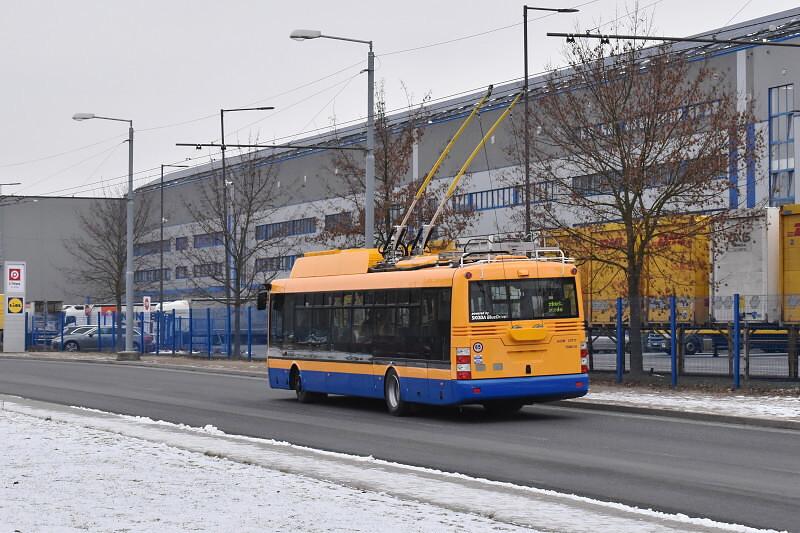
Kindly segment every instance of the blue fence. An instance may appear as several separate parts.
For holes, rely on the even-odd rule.
[[[797,381],[800,364],[800,345],[797,325],[766,324],[748,320],[749,316],[740,305],[740,295],[734,295],[730,322],[703,325],[678,323],[680,304],[674,296],[668,299],[668,323],[643,323],[641,336],[643,371],[650,374],[664,376],[675,388],[682,376],[715,376],[729,379],[732,388],[739,389],[743,379],[775,379]],[[588,331],[591,370],[613,372],[616,382],[622,382],[630,371],[630,328],[627,322],[627,302],[620,298],[616,301],[615,326],[590,327]]]
[[[208,357],[230,357],[234,356],[236,339],[240,342],[240,357],[263,359],[266,354],[266,313],[249,306],[240,309],[240,328],[235,332],[235,310],[223,307],[193,308],[187,310],[145,313],[135,313],[133,342],[135,350],[144,353],[165,355],[178,354],[204,355]],[[63,351],[113,352],[124,349],[125,339],[124,311],[120,318],[116,313],[94,313],[84,318],[67,317],[63,312],[47,314],[26,314],[26,349],[41,349]]]

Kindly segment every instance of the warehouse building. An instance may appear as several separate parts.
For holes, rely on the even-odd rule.
[[[794,112],[800,104],[793,93],[800,80],[796,49],[764,46],[678,43],[672,48],[696,60],[706,61],[713,70],[723,73],[728,90],[736,92],[741,107],[752,101],[756,122],[753,127],[768,142],[755,163],[728,177],[737,185],[737,192],[726,199],[730,208],[797,203],[794,154],[800,149],[793,130],[800,113]],[[254,160],[275,174],[270,214],[248,237],[254,243],[277,233],[286,237],[255,259],[252,268],[264,271],[265,276],[286,276],[296,257],[306,251],[326,247],[318,238],[328,225],[338,223],[351,207],[336,189],[342,187],[330,149],[271,149],[236,157],[228,150],[228,168],[231,173]],[[162,187],[158,180],[136,191],[154,207],[150,223],[152,237],[137,247],[137,257],[163,258],[164,268],[154,260],[136,271],[137,295],[157,296],[159,283],[163,278],[165,300],[198,297],[198,286],[204,286],[212,292],[223,290],[208,275],[218,264],[191,264],[189,250],[203,247],[220,249],[219,264],[224,264],[218,236],[205,234],[194,220],[186,204],[202,201],[204,187],[221,181],[221,165],[218,161],[168,174]],[[455,204],[468,206],[476,212],[468,234],[473,235],[520,231],[519,214],[523,207],[522,173],[509,154],[508,148],[515,140],[508,120],[491,137],[453,200]],[[407,179],[417,181],[428,171],[438,155],[483,92],[432,103],[422,138],[413,148]],[[800,42],[800,7],[704,33],[722,39],[738,39]],[[521,88],[521,82],[496,87],[491,100],[467,130],[437,175],[437,181],[449,181],[485,132]],[[356,146],[365,144],[365,124],[360,124],[337,132],[298,140],[301,145]],[[2,249],[4,257],[20,259],[29,252],[17,247],[18,239],[9,240],[3,214]],[[47,228],[61,227],[42,202],[27,206],[35,219],[37,213],[47,222]],[[66,299],[56,272],[53,277],[43,281],[42,290]],[[42,245],[52,249],[64,236],[42,232]],[[530,78],[531,102],[535,106],[536,90],[546,78]],[[390,116],[391,123],[400,124],[410,116],[408,112]],[[160,242],[159,223],[163,223],[164,242]],[[159,209],[163,193],[164,218]],[[76,207],[84,200],[74,199]]]

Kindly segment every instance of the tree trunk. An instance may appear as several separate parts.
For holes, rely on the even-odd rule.
[[[628,276],[629,312],[629,335],[630,357],[630,373],[631,377],[640,377],[644,375],[643,366],[643,352],[641,330],[642,332],[642,321],[641,272],[634,268],[632,268]]]
[[[233,314],[234,312],[232,334],[234,336],[233,357],[241,357],[241,338],[240,334],[241,320],[240,312],[241,306],[241,299],[237,297],[234,299]]]

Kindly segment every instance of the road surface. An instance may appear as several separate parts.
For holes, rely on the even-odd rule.
[[[798,531],[800,502],[800,433],[794,431],[550,406],[529,407],[510,420],[492,420],[479,408],[427,410],[409,419],[388,416],[379,401],[335,397],[316,405],[299,405],[287,391],[271,391],[261,378],[203,372],[75,362],[4,359],[0,361],[0,393],[199,426],[211,424],[229,433],[284,440],[297,444],[457,472],[497,480],[545,488],[674,513],[678,512],[748,525]]]

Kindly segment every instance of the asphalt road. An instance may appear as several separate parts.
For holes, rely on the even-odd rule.
[[[337,397],[316,405],[299,405],[287,391],[271,391],[261,378],[135,366],[5,359],[0,360],[0,393],[63,404],[81,406],[199,426],[210,424],[230,433],[278,439],[317,448],[352,453],[587,496],[644,507],[754,526],[800,531],[800,432],[550,406],[531,406],[510,420],[492,420],[479,408],[426,410],[410,418],[395,418],[386,414],[380,402]]]

